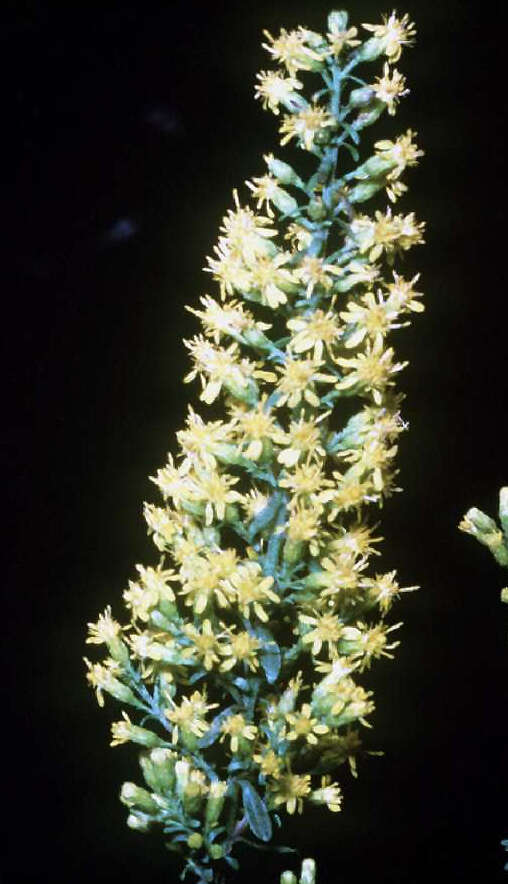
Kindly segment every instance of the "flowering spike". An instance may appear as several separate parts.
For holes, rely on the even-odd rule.
[[[131,623],[120,627],[108,608],[89,629],[88,643],[106,645],[110,656],[102,663],[87,663],[89,680],[103,706],[105,693],[140,712],[139,724],[125,713],[112,727],[112,746],[130,741],[140,747],[140,765],[147,789],[130,782],[123,785],[120,799],[129,808],[128,826],[140,832],[159,825],[199,882],[221,881],[224,862],[235,867],[234,847],[247,827],[261,841],[270,839],[277,809],[300,814],[310,803],[341,811],[340,766],[347,763],[356,777],[361,745],[359,726],[367,726],[375,703],[361,679],[375,660],[391,656],[397,646],[387,616],[401,591],[395,572],[368,572],[379,541],[367,515],[396,490],[398,437],[406,428],[395,383],[407,362],[397,359],[391,337],[423,309],[415,275],[406,279],[392,268],[400,257],[423,241],[424,225],[409,211],[394,212],[391,205],[406,194],[405,172],[423,156],[412,131],[374,142],[374,152],[361,157],[361,132],[386,112],[393,117],[407,89],[404,76],[393,67],[416,33],[408,17],[392,14],[377,25],[362,25],[369,35],[364,41],[345,11],[331,11],[323,35],[304,27],[263,36],[272,67],[257,74],[254,96],[278,118],[280,145],[292,154],[285,159],[268,152],[242,192],[235,189],[206,268],[213,290],[187,309],[201,322],[201,332],[185,342],[192,362],[184,382],[199,381],[201,409],[191,408],[166,463],[150,478],[162,494],[162,505],[145,503],[144,515],[160,559],[155,567],[139,565],[123,596]],[[305,859],[299,884],[315,882],[315,862]],[[307,180],[299,170],[299,150],[308,153],[314,166]],[[379,75],[362,79],[364,63],[381,59]],[[284,872],[283,884],[297,881],[294,873]],[[223,413],[206,416],[209,404]],[[375,196],[374,212],[364,207]]]

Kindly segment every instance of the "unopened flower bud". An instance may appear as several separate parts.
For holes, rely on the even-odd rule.
[[[310,218],[315,221],[323,220],[327,216],[327,211],[325,207],[321,198],[317,197],[317,198],[312,199],[309,203],[307,211]]]
[[[213,781],[210,786],[209,794],[208,795],[205,816],[206,824],[208,828],[214,825],[219,819],[223,807],[228,786],[226,782],[220,781]]]
[[[333,32],[342,32],[347,29],[348,17],[348,12],[343,10],[335,11],[335,10],[329,13],[327,21],[328,27],[328,31]]]
[[[285,870],[281,875],[280,880],[280,884],[297,884],[297,879],[294,873],[289,870]]]
[[[504,534],[508,541],[508,485],[500,489],[499,498],[499,515]]]
[[[352,188],[348,195],[348,199],[350,203],[357,203],[365,201],[371,198],[376,193],[385,186],[385,182],[379,179],[360,183]]]
[[[505,603],[508,603],[508,587],[506,587],[501,590],[500,598],[501,596],[501,601]]]
[[[144,778],[148,786],[155,791],[160,792],[172,792],[175,784],[175,772],[174,767],[178,756],[171,750],[164,748],[156,748],[146,752],[141,753],[140,760],[140,764]]]
[[[195,832],[188,837],[187,842],[188,846],[192,849],[198,849],[202,846],[203,842],[203,838],[199,833]]]
[[[310,858],[305,858],[302,863],[302,869],[299,884],[315,884],[316,878],[316,864],[314,859]]]
[[[289,185],[303,186],[303,182],[292,167],[287,163],[279,160],[270,154],[264,156],[265,161],[271,174],[277,179],[280,184]]]
[[[351,107],[364,107],[370,103],[375,95],[374,90],[369,86],[357,88],[352,90],[349,96],[349,103]]]
[[[209,851],[211,858],[217,860],[223,858],[224,852],[222,846],[217,844],[212,844],[209,849]]]
[[[181,760],[175,763],[176,784],[176,788],[178,796],[182,801],[183,799],[185,790],[189,782],[190,768],[189,762],[185,760]]]
[[[372,61],[379,57],[385,51],[385,41],[376,37],[374,37],[369,39],[358,48],[357,53],[357,57],[359,61]]]
[[[386,107],[385,103],[380,101],[376,101],[364,111],[359,114],[354,123],[355,129],[360,130],[369,126],[375,122],[383,112]]]
[[[121,802],[129,807],[138,808],[143,811],[152,814],[157,812],[158,806],[148,791],[131,782],[126,782],[121,786],[120,798]]]
[[[133,812],[135,813],[130,813],[127,819],[127,826],[131,829],[136,830],[142,832],[146,832],[149,828],[152,821],[151,817],[143,813],[139,812]]]

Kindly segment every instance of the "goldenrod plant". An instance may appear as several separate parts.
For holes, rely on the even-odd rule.
[[[500,488],[499,497],[499,514],[500,526],[490,517],[481,510],[475,507],[470,508],[459,523],[459,529],[471,535],[488,548],[495,559],[502,566],[508,568],[508,486]],[[501,590],[501,600],[508,603],[508,586]]]
[[[144,784],[124,783],[119,797],[128,809],[127,825],[141,833],[157,825],[184,863],[182,878],[191,871],[200,883],[222,881],[228,865],[238,869],[234,848],[239,841],[266,848],[282,811],[301,814],[309,803],[340,812],[342,797],[336,771],[346,761],[354,774],[361,745],[359,726],[367,726],[375,703],[363,680],[373,660],[393,656],[399,623],[389,623],[388,614],[401,589],[394,569],[384,573],[368,570],[380,540],[370,515],[396,488],[397,437],[406,429],[396,382],[403,367],[386,338],[423,310],[417,274],[408,279],[393,266],[413,246],[423,242],[424,223],[392,207],[408,191],[402,174],[422,156],[413,131],[373,142],[360,157],[360,136],[386,112],[392,117],[408,88],[395,64],[416,33],[412,21],[393,12],[376,25],[350,26],[345,11],[332,11],[324,35],[302,27],[273,36],[266,30],[264,46],[276,68],[259,72],[254,94],[277,119],[281,146],[298,147],[312,167],[309,178],[272,152],[263,157],[267,168],[247,181],[243,197],[235,190],[206,269],[216,290],[188,308],[201,322],[201,333],[185,341],[193,364],[184,381],[201,383],[200,403],[213,409],[209,419],[190,406],[185,426],[176,433],[179,449],[153,477],[164,504],[145,503],[145,519],[161,558],[155,566],[139,565],[123,596],[131,621],[122,627],[109,608],[89,628],[88,643],[106,645],[108,656],[101,662],[87,662],[87,676],[101,706],[107,693],[129,709],[112,726],[112,744],[137,743]],[[375,197],[373,215],[363,206]],[[380,62],[377,76],[368,66]]]

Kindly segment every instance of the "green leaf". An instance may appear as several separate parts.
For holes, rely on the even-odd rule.
[[[265,672],[266,678],[269,684],[273,684],[277,680],[281,666],[281,655],[279,647],[274,641],[268,645],[260,656],[260,662]]]
[[[270,840],[272,836],[272,824],[266,806],[251,783],[246,780],[238,780],[242,789],[243,805],[249,826],[254,835],[261,840],[266,842]]]

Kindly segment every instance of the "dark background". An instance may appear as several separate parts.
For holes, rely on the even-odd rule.
[[[324,27],[330,4],[317,0],[245,3],[196,2],[27,3],[5,5],[2,27],[4,144],[13,148],[4,194],[7,250],[15,273],[6,279],[2,311],[7,357],[4,415],[9,534],[5,534],[4,661],[4,812],[9,818],[0,873],[1,882],[167,882],[177,880],[177,867],[159,838],[129,832],[117,794],[123,779],[139,779],[134,747],[109,748],[109,723],[119,715],[113,701],[100,711],[84,679],[85,625],[110,603],[118,617],[122,592],[137,562],[154,563],[156,557],[141,515],[141,501],[158,499],[148,477],[163,463],[196,390],[181,383],[189,364],[182,340],[199,330],[184,306],[212,287],[203,267],[234,187],[263,171],[261,153],[277,149],[277,120],[252,99],[255,72],[271,65],[261,46],[261,28]],[[398,8],[411,14],[418,26],[418,42],[399,62],[412,90],[397,116],[377,127],[375,136],[414,129],[427,156],[409,176],[410,191],[399,207],[427,220],[427,244],[412,251],[405,268],[420,272],[428,310],[396,341],[399,357],[411,360],[401,379],[410,431],[401,440],[399,468],[404,493],[390,499],[381,515],[385,568],[397,567],[402,585],[418,583],[422,591],[403,596],[392,616],[405,621],[396,660],[375,665],[366,682],[377,692],[377,708],[366,744],[387,754],[362,761],[358,782],[343,772],[344,810],[339,816],[316,810],[286,823],[283,840],[318,858],[322,884],[351,881],[402,882],[507,880],[500,838],[507,837],[506,714],[507,609],[499,602],[499,590],[508,580],[486,551],[455,528],[464,510],[475,504],[494,514],[499,486],[506,482],[507,319],[506,290],[506,36],[499,19],[502,3],[410,2]],[[277,872],[292,862],[250,851],[237,881],[277,881]],[[350,4],[352,24],[379,20],[385,4],[360,0]]]

